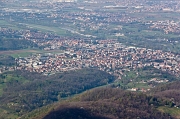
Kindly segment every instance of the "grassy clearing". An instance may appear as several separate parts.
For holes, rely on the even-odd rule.
[[[3,88],[7,87],[6,86],[6,83],[13,82],[13,81],[17,81],[22,83],[26,83],[29,81],[27,80],[23,77],[10,73],[12,72],[7,73],[9,72],[2,74],[0,76],[0,97],[3,93]]]
[[[0,20],[0,27],[6,27],[16,30],[24,29],[22,28],[18,27],[20,26],[16,26],[16,25],[13,21],[12,23],[4,20]]]
[[[8,25],[8,22],[4,21],[5,20],[0,20],[0,25]]]
[[[59,50],[48,50],[50,51],[41,50],[27,49],[23,49],[25,50],[21,50],[7,51],[1,51],[0,54],[5,55],[9,55],[15,58],[23,57],[27,57],[33,54],[37,54],[50,53],[55,54],[59,53],[63,53],[65,51]]]
[[[128,84],[128,85],[133,86],[135,88],[143,89],[147,89],[150,88],[147,83],[136,83],[134,84],[130,84],[132,85]]]
[[[158,110],[162,112],[167,113],[177,118],[180,118],[180,109],[175,107],[172,108],[164,106],[160,106],[162,107],[158,107]]]
[[[25,24],[27,27],[39,30],[45,32],[53,32],[59,35],[65,35],[66,33],[66,31],[61,29],[62,28],[55,27],[45,26],[41,25],[29,24]]]
[[[24,82],[26,80],[22,77],[13,75],[14,74],[8,74],[7,73],[6,78],[4,81],[5,83],[10,82],[14,80],[16,80],[20,82]]]
[[[0,115],[1,119],[17,119],[18,117],[19,116],[15,113],[9,113],[8,110],[7,110],[0,108]]]
[[[13,22],[12,23],[4,20],[0,20],[0,27],[7,27],[15,30],[19,30],[22,29],[20,30],[30,28],[39,30],[43,32],[52,32],[57,34],[58,35],[67,35],[65,30],[62,29],[58,27],[45,26],[41,25],[31,24],[24,24],[20,26],[17,24]]]
[[[22,52],[24,53],[11,54],[11,56],[15,58],[22,57],[27,57],[31,55],[33,53],[31,52]]]
[[[27,57],[33,53],[38,53],[38,50],[24,49],[23,50],[19,50],[5,51],[1,51],[0,54],[5,55],[9,55],[15,58],[22,57]]]
[[[3,89],[5,86],[5,84],[3,83],[1,84],[0,85],[0,97],[3,93]]]
[[[65,51],[59,50],[53,50],[47,51],[43,50],[40,50],[36,52],[43,53],[53,53],[51,54],[63,53]]]

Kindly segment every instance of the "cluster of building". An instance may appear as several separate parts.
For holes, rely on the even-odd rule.
[[[85,67],[90,68],[97,68],[104,71],[108,72],[117,76],[120,78],[124,71],[129,71],[127,70],[141,68],[148,66],[152,66],[163,71],[166,71],[175,75],[179,76],[180,72],[180,55],[176,55],[170,52],[164,52],[160,50],[155,50],[143,48],[127,47],[119,43],[115,40],[103,40],[92,42],[90,41],[88,42],[80,40],[65,40],[63,41],[52,41],[52,44],[56,44],[56,47],[67,47],[64,51],[57,53],[49,53],[39,54],[33,55],[29,57],[15,59],[17,64],[16,69],[24,69],[33,72],[37,72],[47,74],[66,71],[71,70],[80,69]]]
[[[49,1],[53,3],[49,3],[43,2],[48,0],[43,0],[39,4],[39,2],[22,3],[22,8],[18,7],[17,9],[8,7],[2,8],[0,16],[4,19],[11,21],[15,21],[22,22],[21,20],[31,22],[29,23],[38,24],[47,21],[48,25],[51,24],[51,26],[58,26],[65,31],[69,31],[74,34],[83,35],[88,37],[92,36],[96,36],[98,31],[105,30],[109,32],[111,36],[115,30],[111,29],[114,24],[119,24],[139,22],[143,23],[147,22],[149,17],[155,17],[150,13],[166,12],[170,9],[174,13],[179,13],[180,9],[179,1],[173,1],[169,2],[165,1],[163,2],[157,1],[153,1],[149,2],[145,0],[130,0],[132,1],[114,0],[111,1],[107,0],[93,0],[81,2],[76,2],[76,0],[57,0]],[[158,20],[149,22],[152,28],[164,30],[165,34],[166,33],[172,32],[179,33],[180,28],[179,27],[179,22],[171,21],[159,21]],[[69,23],[76,27],[75,28],[69,27]],[[114,10],[117,12],[109,12]],[[147,16],[147,12],[151,14]],[[121,29],[116,30],[121,32]],[[91,32],[93,33],[87,34],[87,33]],[[21,17],[23,19],[18,19]]]
[[[21,39],[30,40],[35,42],[40,41],[37,43],[41,43],[47,40],[56,39],[63,38],[61,37],[51,33],[47,33],[35,30],[29,30],[31,29],[23,30],[15,30],[10,28],[4,27],[0,27],[0,35],[3,36],[13,37],[15,39]]]
[[[1,66],[0,69],[0,74],[7,71],[12,71],[16,70],[15,67],[16,66]]]
[[[153,25],[150,27],[153,29],[163,30],[166,34],[171,33],[180,33],[180,27],[179,22],[176,22],[172,20],[164,20],[166,21],[161,21],[153,22]]]
[[[68,33],[76,34],[94,39],[96,39],[96,35],[106,35],[107,32],[109,36],[114,35],[118,37],[130,34],[130,32],[122,31],[124,27],[119,24],[139,22],[150,24],[151,29],[163,29],[165,33],[174,32],[179,34],[179,23],[172,20],[160,21],[147,21],[145,17],[153,16],[152,15],[146,16],[147,11],[149,13],[167,11],[172,10],[177,13],[180,8],[179,1],[164,2],[154,1],[148,2],[145,0],[111,0],[113,1],[105,0],[95,0],[73,3],[77,0],[52,0],[55,1],[51,3],[43,2],[38,2],[22,3],[23,8],[11,8],[4,6],[0,15],[2,20],[9,19],[10,23],[14,21],[19,22],[19,26],[28,27],[28,23],[22,23],[29,20],[29,24],[39,24],[44,23],[53,26],[57,25],[59,29],[63,30]],[[38,44],[38,46],[42,47],[46,50],[62,49],[63,52],[52,54],[53,53],[37,54],[30,57],[16,59],[17,65],[15,69],[23,69],[43,73],[51,73],[89,67],[97,68],[104,71],[115,74],[119,76],[126,70],[139,68],[147,66],[152,66],[158,69],[172,73],[178,76],[180,72],[179,65],[180,61],[179,56],[169,52],[164,52],[160,50],[154,50],[150,49],[125,46],[115,40],[105,40],[93,41],[73,40],[76,38],[67,41],[67,38],[61,38],[55,34],[39,32],[38,30],[14,30],[0,27],[0,34],[8,36],[10,34],[21,39],[31,40]],[[136,16],[134,13],[140,13],[145,14]],[[71,2],[69,3],[53,3],[55,2]],[[78,36],[79,40],[84,38]],[[116,13],[112,11],[116,9]],[[12,2],[15,0],[9,0]]]

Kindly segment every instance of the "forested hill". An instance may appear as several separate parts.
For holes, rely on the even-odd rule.
[[[37,73],[32,73],[24,71],[8,72],[0,75],[1,83],[5,84],[2,86],[4,86],[2,94],[0,98],[0,107],[1,109],[5,109],[12,110],[12,112],[17,113],[19,116],[24,113],[51,103],[57,101],[62,98],[71,96],[75,94],[77,94],[89,89],[103,85],[105,85],[113,81],[114,81],[115,78],[111,75],[105,72],[93,69],[81,69],[83,70],[70,71],[62,73],[49,76],[43,76]],[[13,79],[9,79],[11,75]],[[9,80],[7,83],[7,79]]]
[[[47,76],[42,75],[35,73],[24,71],[7,72],[0,75],[0,85],[2,89],[0,91],[0,110],[2,110],[0,113],[0,118],[4,118],[6,119],[8,114],[14,114],[20,117],[30,119],[118,119],[127,119],[125,118],[135,119],[139,118],[144,119],[179,119],[180,115],[180,86],[180,81],[170,82],[156,87],[150,91],[145,93],[141,92],[135,92],[127,91],[116,88],[97,88],[90,90],[89,89],[110,83],[116,79],[113,76],[105,72],[94,69],[82,69],[80,70],[70,71],[53,75]],[[64,101],[65,97],[69,97],[76,94],[79,94],[72,97],[65,100]],[[81,94],[82,91],[87,91]],[[39,107],[43,107],[40,110]]]
[[[57,109],[54,110],[48,114],[44,116],[38,115],[40,116],[36,118],[51,119],[139,119],[170,119],[173,117],[171,117],[167,114],[161,112],[156,109],[155,106],[149,104],[149,101],[152,97],[145,95],[147,94],[124,91],[119,89],[103,88],[101,89],[97,89],[90,91],[87,92],[68,102],[60,104]]]
[[[132,92],[119,89],[111,88],[98,88],[87,91],[82,94],[76,96],[71,99],[57,103],[48,107],[44,108],[37,113],[37,111],[29,114],[29,119],[138,119],[136,118],[143,119],[180,119],[180,89],[179,84],[180,86],[180,81],[176,81],[158,86],[150,91],[145,93],[141,92]]]
[[[161,105],[169,105],[171,107],[180,107],[180,81],[177,81],[167,84],[162,85],[157,87],[153,89],[152,88],[152,93],[154,94],[156,98],[153,100],[156,100],[156,104]]]

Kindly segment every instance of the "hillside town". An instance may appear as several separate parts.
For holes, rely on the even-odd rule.
[[[5,69],[12,70],[27,70],[31,72],[35,72],[42,73],[45,75],[50,75],[55,73],[84,68],[97,68],[99,69],[115,75],[121,78],[124,71],[126,71],[144,67],[149,66],[171,73],[179,77],[180,71],[180,55],[176,55],[170,52],[164,52],[160,50],[155,50],[143,48],[132,47],[128,47],[123,45],[115,40],[105,40],[93,42],[90,42],[78,40],[69,40],[59,41],[55,41],[49,42],[50,46],[44,49],[49,50],[49,53],[34,54],[28,57],[21,58],[16,58],[16,67],[7,68]],[[60,47],[66,48],[60,52],[52,53],[52,51]],[[0,71],[3,72],[3,67]]]

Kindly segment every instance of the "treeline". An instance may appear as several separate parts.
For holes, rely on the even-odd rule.
[[[0,51],[5,50],[15,50],[24,49],[38,47],[37,44],[34,43],[34,42],[27,40],[21,40],[13,38],[9,39],[4,39],[0,38]]]
[[[106,88],[103,88],[99,89],[95,89],[87,92],[79,96],[78,96],[69,102],[60,104],[58,108],[53,110],[48,114],[40,118],[47,119],[75,119],[73,118],[80,119],[92,119],[97,118],[102,119],[100,118],[107,119],[138,119],[136,118],[143,119],[171,119],[174,117],[171,117],[167,114],[161,112],[157,110],[154,106],[150,104],[150,101],[152,97],[142,93],[138,93],[125,91],[118,89]]]
[[[11,66],[15,65],[15,59],[13,57],[4,55],[0,55],[0,67],[2,65],[7,66]]]
[[[0,107],[4,108],[8,108],[17,112],[20,114],[31,111],[39,107],[52,103],[61,99],[67,97],[71,96],[75,94],[81,93],[81,92],[98,86],[105,85],[115,80],[115,78],[111,75],[105,72],[93,69],[81,69],[83,70],[70,71],[63,73],[53,75],[49,76],[43,76],[37,73],[32,73],[24,71],[16,71],[14,75],[18,75],[15,77],[23,77],[27,80],[25,82],[21,82],[17,80],[9,81],[11,82],[6,82],[6,86],[3,90],[3,94],[0,98]],[[12,105],[9,106],[10,102]]]

